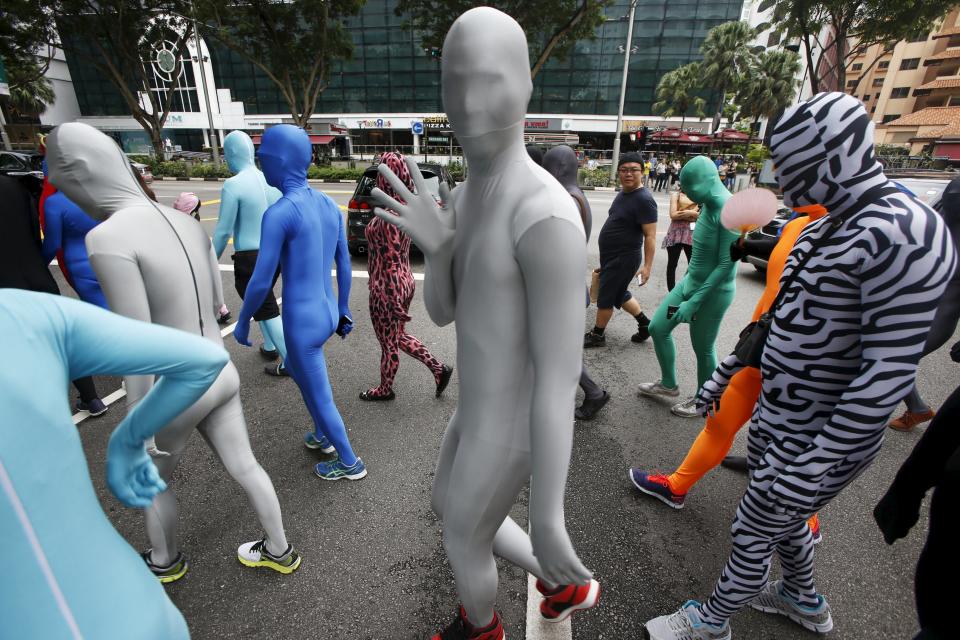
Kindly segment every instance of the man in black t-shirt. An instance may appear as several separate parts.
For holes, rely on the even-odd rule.
[[[639,330],[630,338],[634,342],[642,342],[649,337],[649,320],[629,291],[629,285],[635,275],[640,275],[641,284],[646,284],[650,275],[656,243],[657,205],[649,191],[641,186],[643,175],[643,159],[638,153],[626,153],[619,158],[618,171],[622,189],[611,205],[608,217],[601,230],[598,239],[600,254],[600,282],[595,327],[584,336],[584,348],[605,346],[604,331],[616,308],[621,308],[635,317]]]

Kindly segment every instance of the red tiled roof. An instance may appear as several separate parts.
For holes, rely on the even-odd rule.
[[[921,126],[950,125],[956,123],[960,124],[960,106],[954,106],[952,107],[929,107],[913,113],[905,115],[886,124],[886,126]]]
[[[960,48],[955,48],[951,49],[948,49],[928,57],[925,62],[925,67],[930,62],[935,61],[948,60],[960,58]]]
[[[960,88],[960,78],[946,78],[942,79],[938,79],[917,87],[917,90],[932,90],[939,89]]]

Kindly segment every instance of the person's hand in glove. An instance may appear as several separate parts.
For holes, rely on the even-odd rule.
[[[731,354],[722,361],[712,375],[699,390],[696,397],[696,409],[701,417],[713,416],[719,411],[721,398],[732,377],[743,368],[743,364],[737,358],[735,354]]]
[[[346,338],[347,334],[351,332],[353,327],[353,323],[352,318],[348,315],[341,315],[339,321],[338,326],[336,330],[336,334],[342,338]]]

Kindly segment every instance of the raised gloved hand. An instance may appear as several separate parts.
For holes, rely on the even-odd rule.
[[[883,535],[885,541],[888,545],[906,536],[914,525],[918,522],[923,495],[899,490],[895,482],[874,508],[873,513],[874,518]]]
[[[119,429],[111,437],[108,444],[106,464],[106,480],[111,492],[127,507],[146,508],[151,504],[155,496],[166,490],[167,484],[160,478],[158,470],[145,450],[143,442],[125,442],[123,430]]]
[[[411,193],[404,183],[382,162],[378,167],[378,171],[390,184],[396,194],[405,204],[389,196],[377,187],[370,193],[381,205],[394,211],[394,215],[379,207],[373,211],[380,218],[396,226],[410,237],[417,246],[428,256],[435,255],[453,240],[455,221],[450,191],[446,184],[440,183],[440,196],[443,206],[439,205],[431,194],[415,161],[408,156],[405,160],[417,190],[416,194]]]
[[[701,417],[713,416],[719,411],[721,398],[733,376],[743,368],[744,364],[738,360],[735,354],[731,354],[720,363],[712,375],[699,390],[696,397],[696,409]]]
[[[339,319],[338,326],[335,333],[344,339],[352,330],[353,326],[353,320],[348,314],[342,314]]]

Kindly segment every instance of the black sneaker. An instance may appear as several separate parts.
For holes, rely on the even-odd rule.
[[[269,361],[274,361],[279,357],[279,353],[277,349],[271,350],[266,350],[262,344],[259,349],[261,356],[265,359]]]
[[[289,374],[283,365],[283,362],[275,366],[271,365],[264,366],[264,372],[269,375],[276,377],[289,377]]]
[[[602,347],[606,345],[605,339],[605,335],[598,334],[592,331],[588,331],[584,336],[584,341],[583,348],[589,348]]]
[[[631,337],[631,341],[635,343],[641,343],[645,341],[650,337],[649,328],[650,320],[642,312],[637,318],[638,331]]]
[[[452,376],[453,368],[444,364],[442,370],[439,380],[437,380],[435,397],[439,398],[447,387]]]
[[[593,399],[585,398],[581,406],[576,408],[575,413],[575,418],[579,420],[591,420],[610,399],[610,396],[604,389],[603,394],[600,398]]]
[[[97,417],[103,415],[108,411],[108,407],[104,404],[100,398],[94,398],[88,403],[78,400],[76,407],[77,411],[87,411],[91,417]]]
[[[169,583],[178,580],[184,576],[188,569],[188,564],[183,553],[178,553],[177,557],[168,566],[161,566],[152,562],[152,549],[142,552],[141,556],[150,570],[158,578],[161,583]]]

